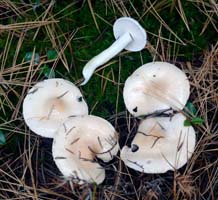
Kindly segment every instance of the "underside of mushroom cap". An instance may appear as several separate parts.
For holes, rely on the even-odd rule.
[[[183,71],[182,71],[174,65],[166,62],[151,62],[153,63],[148,63],[138,68],[126,81],[124,87],[123,95],[125,104],[129,112],[135,116],[140,116],[150,114],[156,111],[161,110],[172,108],[175,110],[181,110],[185,105],[189,97],[190,93],[190,85],[187,77]]]
[[[63,125],[59,128],[56,136],[53,142],[52,152],[54,160],[59,169],[66,178],[75,177],[79,177],[79,183],[90,182],[95,182],[99,184],[104,181],[105,176],[105,172],[103,168],[96,162],[95,156],[107,162],[113,158],[113,156],[117,154],[119,148],[118,141],[118,137],[117,133],[112,125],[108,122],[102,118],[90,115],[85,116],[71,117],[63,123]],[[61,157],[63,159],[58,159]]]
[[[130,148],[124,146],[121,152],[121,158],[127,166],[141,172],[148,173],[164,173],[169,170],[173,170],[178,169],[185,165],[191,156],[194,151],[196,140],[195,132],[192,126],[186,127],[185,128],[184,123],[185,118],[181,113],[175,114],[172,118],[168,117],[163,117],[151,118],[143,120],[139,126],[137,133],[135,137],[132,142],[132,147]]]
[[[55,79],[50,79],[42,81],[38,83],[30,89],[24,100],[23,105],[23,113],[24,119],[26,123],[33,132],[44,137],[53,138],[55,133],[57,129],[66,118],[73,115],[88,115],[88,107],[79,89],[72,83],[66,80],[57,78]]]

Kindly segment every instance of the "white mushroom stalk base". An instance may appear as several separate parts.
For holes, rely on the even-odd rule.
[[[132,142],[131,148],[124,146],[121,152],[121,158],[127,166],[141,172],[148,173],[164,173],[169,170],[173,170],[178,169],[185,165],[191,156],[194,151],[196,140],[195,132],[192,126],[188,127],[183,126],[185,118],[182,114],[175,114],[172,118],[166,117],[161,117],[145,119],[139,126],[137,133],[135,137]]]
[[[105,171],[98,163],[95,159],[95,156],[106,162],[110,161],[117,153],[119,148],[118,141],[118,136],[113,126],[108,122],[102,118],[90,115],[86,115],[88,116],[72,117],[65,121],[58,131],[56,136],[53,142],[52,152],[54,160],[57,166],[66,179],[72,179],[79,184],[87,183],[92,183],[94,182],[98,184],[102,183],[105,178]]]
[[[65,120],[70,116],[84,115],[88,115],[88,107],[79,89],[72,83],[66,80],[56,78],[58,79],[49,79],[38,83],[30,89],[24,100],[23,105],[23,116],[26,123],[31,130],[37,134],[44,137],[53,138],[57,129],[63,122]]]

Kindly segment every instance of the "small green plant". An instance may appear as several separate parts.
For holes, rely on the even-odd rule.
[[[56,59],[58,56],[57,52],[53,49],[49,50],[47,52],[47,59],[50,60]]]
[[[5,145],[6,144],[6,140],[5,135],[0,129],[0,145]]]
[[[55,73],[53,69],[51,68],[46,64],[45,64],[41,67],[40,72],[40,74],[42,74],[47,78],[55,78]]]
[[[33,56],[33,52],[27,52],[24,57],[24,60],[27,61],[31,61],[31,60]],[[39,63],[40,58],[39,53],[34,53],[34,63],[35,65]]]
[[[184,122],[184,126],[198,125],[202,125],[204,121],[203,119],[197,116],[197,110],[195,106],[194,107],[193,103],[189,102],[188,101],[185,107],[185,112],[186,110],[187,114],[191,114],[193,117],[190,119],[186,119]]]
[[[196,115],[197,114],[197,110],[193,104],[194,103],[192,103],[188,101],[185,107],[188,112],[189,110],[189,113],[193,114],[191,115]]]

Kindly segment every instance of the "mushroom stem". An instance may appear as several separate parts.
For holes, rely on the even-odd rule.
[[[130,33],[128,32],[121,36],[108,48],[90,60],[84,67],[82,72],[85,80],[79,85],[84,85],[88,82],[95,70],[97,68],[107,62],[112,58],[122,51],[129,43],[133,40]]]

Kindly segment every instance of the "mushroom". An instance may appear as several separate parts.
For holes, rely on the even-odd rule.
[[[164,117],[150,118],[143,120],[139,126],[137,133],[131,144],[131,148],[124,146],[121,152],[121,158],[127,166],[138,171],[146,173],[164,173],[169,170],[173,170],[178,169],[185,165],[191,156],[194,151],[196,140],[195,132],[192,126],[186,127],[185,128],[184,123],[185,117],[180,112],[172,117]]]
[[[124,49],[135,52],[142,50],[145,46],[147,41],[147,35],[145,31],[137,21],[132,18],[128,17],[121,17],[115,21],[113,28],[113,32],[116,40],[111,46],[90,60],[84,67],[82,72],[85,80],[81,84],[81,85],[85,85],[89,80],[97,67],[101,66],[115,56]]]
[[[166,62],[152,62],[144,65],[138,68],[126,81],[124,87],[123,96],[125,104],[129,112],[136,117],[153,113],[156,111],[167,110],[171,108],[175,110],[182,110],[184,107],[189,97],[190,93],[190,85],[187,77],[183,71],[182,71],[174,65]]]
[[[119,148],[118,141],[118,135],[113,126],[107,121],[99,117],[91,115],[87,115],[85,116],[71,117],[65,121],[59,129],[54,139],[53,143],[52,152],[54,160],[57,166],[65,178],[73,178],[79,184],[95,182],[99,184],[104,181],[105,175],[105,171],[98,163],[95,158],[97,157],[105,162],[110,161],[117,153]]]
[[[31,130],[37,134],[44,137],[53,138],[56,131],[61,124],[67,117],[77,115],[88,115],[88,107],[79,89],[72,83],[66,80],[58,78],[54,79],[50,79],[39,82],[30,89],[25,98],[23,104],[23,116],[26,123]]]

